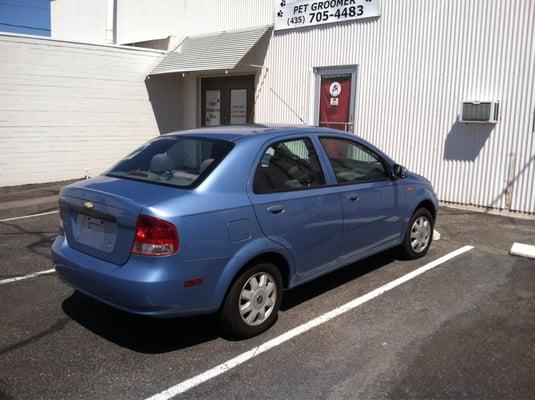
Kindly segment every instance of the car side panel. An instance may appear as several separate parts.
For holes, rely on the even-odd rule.
[[[388,171],[392,166],[392,160],[371,144],[357,138],[338,134],[325,134],[315,138],[315,143],[325,169],[327,170],[333,185],[339,190],[343,213],[343,228],[340,261],[358,259],[375,253],[377,249],[383,249],[397,245],[400,241],[403,218],[408,205],[405,193],[399,182],[388,179],[370,182],[361,182],[350,184],[337,184],[335,173],[319,137],[331,137],[350,141],[370,150],[382,159]]]
[[[403,184],[407,187],[412,187],[412,191],[407,191],[408,202],[408,206],[407,211],[405,215],[404,222],[402,230],[403,234],[406,230],[410,219],[421,203],[425,201],[430,201],[434,206],[436,212],[438,209],[438,201],[435,195],[431,186],[423,183],[418,179],[410,178],[410,177],[405,180],[403,180]]]
[[[296,275],[292,256],[284,247],[266,238],[259,225],[252,206],[250,205],[232,209],[220,210],[181,217],[177,223],[180,239],[180,254],[182,261],[175,267],[180,268],[185,261],[189,267],[187,271],[195,271],[194,265],[198,265],[198,270],[205,272],[205,281],[197,290],[192,290],[191,293],[202,291],[203,303],[207,310],[214,311],[218,309],[222,303],[229,287],[236,276],[245,265],[252,259],[265,253],[276,253],[280,255],[286,260],[290,270],[290,278]],[[192,273],[187,279],[199,277]],[[203,265],[211,265],[211,270],[207,270]],[[206,284],[205,291],[201,288]]]
[[[253,196],[254,208],[262,229],[266,236],[285,247],[291,252],[296,263],[298,275],[305,275],[326,267],[337,260],[340,248],[341,226],[341,207],[339,195],[333,188],[315,189]],[[280,206],[285,210],[275,215],[268,210],[271,206]]]
[[[400,198],[400,186],[394,181],[382,181],[343,186],[344,190],[341,194],[344,218],[342,241],[342,251],[341,258],[351,258],[357,256],[360,252],[360,256],[368,254],[376,248],[390,245],[394,246],[399,243],[403,218],[405,201]],[[352,196],[358,196],[358,200],[351,200]]]
[[[180,217],[177,227],[180,239],[180,253],[183,260],[198,260],[222,257],[230,257],[243,246],[246,242],[255,240],[262,234],[258,227],[257,221],[251,206],[236,208]]]
[[[225,265],[220,273],[209,303],[216,305],[217,309],[222,303],[227,292],[234,279],[238,276],[239,272],[247,265],[250,260],[267,253],[275,253],[283,257],[286,261],[288,265],[290,278],[289,287],[294,285],[296,274],[294,260],[290,252],[283,246],[263,236],[258,236],[256,239],[243,244],[240,248]]]
[[[342,212],[338,189],[330,186],[332,179],[319,155],[319,151],[315,135],[301,134],[291,134],[264,141],[249,172],[249,180],[247,186],[247,191],[262,230],[267,237],[274,242],[285,247],[292,255],[296,266],[295,271],[298,276],[303,275],[307,276],[334,265],[339,255],[341,241],[342,219]],[[308,138],[315,147],[326,182],[326,186],[301,190],[292,190],[267,194],[255,194],[253,188],[253,182],[256,168],[265,150],[271,143],[298,138]],[[272,213],[268,209],[273,206],[284,209],[279,213]]]

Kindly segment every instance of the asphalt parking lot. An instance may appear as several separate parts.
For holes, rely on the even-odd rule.
[[[212,316],[169,320],[150,319],[127,314],[91,300],[61,283],[54,273],[0,284],[0,398],[5,399],[146,399],[207,371],[286,332],[380,287],[464,246],[473,248],[398,286],[231,369],[193,387],[178,398],[280,399],[437,398],[533,399],[535,395],[535,261],[507,255],[513,242],[535,244],[535,221],[510,218],[441,207],[436,229],[443,235],[425,258],[414,261],[399,260],[392,251],[362,261],[286,293],[278,322],[267,332],[250,340],[234,341],[219,330]],[[0,282],[52,268],[49,249],[57,230],[53,187],[10,193],[0,196],[0,220],[35,213],[46,213],[36,217],[0,222]]]

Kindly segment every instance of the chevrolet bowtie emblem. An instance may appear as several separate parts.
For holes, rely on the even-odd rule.
[[[84,203],[85,208],[89,209],[93,209],[94,205],[92,202],[88,201]]]

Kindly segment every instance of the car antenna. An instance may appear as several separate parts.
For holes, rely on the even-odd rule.
[[[304,124],[302,125],[307,125],[305,121],[286,103],[270,86],[270,90],[288,109]]]

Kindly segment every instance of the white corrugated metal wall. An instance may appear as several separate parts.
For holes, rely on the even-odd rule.
[[[273,0],[185,0],[181,1],[171,0],[117,0],[117,20],[118,30],[117,35],[118,43],[129,43],[172,35],[179,37],[215,32],[231,29],[237,29],[272,24],[273,16]]]
[[[433,181],[440,200],[530,212],[535,212],[535,147],[533,130],[535,105],[534,83],[535,73],[535,2],[524,0],[448,0],[438,1],[420,0],[410,1],[384,0],[382,16],[377,19],[305,29],[274,32],[266,58],[266,81],[256,107],[256,120],[261,121],[300,122],[268,89],[273,88],[298,114],[311,121],[309,102],[313,94],[312,67],[358,65],[358,88],[356,110],[356,133],[379,146],[401,163]],[[489,99],[501,100],[501,115],[498,125],[466,125],[457,121],[462,99]]]
[[[273,33],[265,61],[265,80],[259,93],[256,108],[256,121],[300,122],[270,91],[271,87],[305,119],[312,122],[310,102],[313,90],[312,68],[326,66],[359,65],[356,111],[356,133],[381,147],[401,163],[432,180],[441,200],[535,213],[535,147],[534,138],[535,86],[535,0],[382,0],[382,17],[374,19]],[[120,42],[141,40],[163,35],[157,26],[170,25],[169,33],[179,36],[262,25],[273,21],[274,0],[185,0],[179,3],[168,0],[118,0],[118,37]],[[501,116],[498,125],[465,125],[457,121],[462,99],[489,99],[501,100]],[[196,123],[197,92],[196,77],[192,74],[184,79],[184,127]]]

